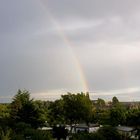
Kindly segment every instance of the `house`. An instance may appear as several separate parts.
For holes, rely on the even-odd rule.
[[[88,133],[96,132],[100,127],[100,125],[96,124],[88,124],[90,125],[82,124],[78,124],[74,126],[72,126],[72,133],[85,132],[90,132]]]
[[[117,126],[116,128],[118,131],[122,136],[123,137],[125,138],[123,139],[130,138],[138,139],[137,135],[136,137],[137,131],[135,128],[126,126]]]

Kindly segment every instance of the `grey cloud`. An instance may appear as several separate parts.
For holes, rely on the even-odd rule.
[[[75,42],[80,44],[80,42],[83,43],[83,39],[85,42],[91,43],[104,42],[113,42],[114,44],[125,43],[129,43],[137,41],[139,41],[140,37],[139,30],[138,24],[139,26],[140,20],[138,16],[136,20],[135,18],[135,21],[133,17],[126,21],[120,17],[115,17],[110,19],[105,19],[101,21],[100,21],[99,25],[97,22],[97,26],[88,28],[84,29],[84,28],[80,30],[74,32],[69,32],[64,30],[67,35],[68,35],[71,40]],[[131,23],[131,21],[132,19],[133,21],[133,23]],[[92,21],[89,21],[89,25],[91,22]],[[99,20],[95,21],[95,23]],[[93,22],[94,24],[94,21]]]
[[[88,18],[101,18],[119,15],[124,16],[129,16],[131,13],[136,12],[139,10],[139,6],[138,6],[140,3],[138,0],[132,2],[131,0],[123,0],[125,1],[117,0],[119,1],[105,0],[107,1],[99,0],[78,0],[73,1],[67,0],[60,0],[58,3],[57,0],[53,1],[49,0],[50,1],[46,2],[49,9],[53,12],[56,17],[63,18],[63,17],[67,19],[75,17]],[[45,0],[44,0],[44,4],[45,2]]]
[[[95,48],[91,45],[90,47],[84,47],[77,50],[77,55],[78,55],[84,69],[89,85],[91,91],[96,90],[104,90],[125,88],[130,87],[139,86],[140,83],[139,78],[139,73],[140,67],[139,62],[140,64],[140,59],[139,57],[140,51],[139,47],[127,46],[111,47],[113,46],[112,44],[108,44],[101,46],[100,47],[97,43]]]
[[[80,78],[79,73],[79,69],[77,69],[75,61],[78,58],[84,71],[85,76],[89,85],[90,91],[98,90],[107,91],[135,87],[139,87],[140,82],[139,77],[140,65],[140,50],[139,48],[140,30],[139,26],[140,22],[139,16],[140,12],[139,8],[140,2],[139,0],[134,1],[126,0],[122,1],[102,0],[52,0],[45,1],[31,0],[20,1],[16,0],[10,1],[6,0],[0,2],[0,78],[0,97],[0,101],[9,101],[9,97],[14,94],[18,88],[25,88],[30,90],[34,93],[39,94],[46,91],[50,91],[55,90],[60,91],[60,89],[65,89],[68,91],[78,91],[83,90],[82,80]],[[123,100],[128,99],[131,95],[121,93],[123,94],[118,96]],[[139,98],[138,93],[134,93],[134,99]],[[96,95],[96,97],[100,96],[106,99],[107,97],[103,95]],[[53,94],[52,96],[58,97],[57,95]]]

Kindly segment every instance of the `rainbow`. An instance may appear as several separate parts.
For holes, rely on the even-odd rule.
[[[65,44],[71,53],[74,61],[73,63],[77,70],[77,74],[80,79],[82,87],[84,90],[84,92],[88,92],[89,90],[88,84],[85,76],[84,73],[83,69],[79,60],[74,49],[74,45],[70,39],[68,37],[63,30],[63,29],[57,21],[55,17],[50,12],[46,4],[47,3],[45,3],[41,0],[39,0],[42,7],[46,12],[47,16],[47,19],[48,17],[50,21],[56,28],[59,36]]]

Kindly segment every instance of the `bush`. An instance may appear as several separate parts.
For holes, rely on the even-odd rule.
[[[20,134],[25,133],[23,132],[27,129],[31,129],[31,125],[23,122],[20,122],[16,124],[14,128],[14,130],[16,134]]]
[[[3,130],[1,128],[0,135],[0,140],[10,140],[11,134],[11,129]]]
[[[72,140],[104,140],[102,136],[100,135],[98,134],[100,133],[91,133],[79,132],[81,133],[73,134],[73,136],[69,139]]]
[[[52,136],[51,133],[47,132],[48,131],[38,130],[30,129],[26,129],[26,132],[25,130],[24,135],[25,139],[30,138],[32,140],[52,140]]]
[[[102,137],[103,135],[104,140],[121,140],[121,139],[120,135],[116,129],[116,128],[110,126],[107,126],[100,128],[98,132]]]
[[[19,134],[15,134],[17,135],[13,135],[10,140],[25,140],[23,135]]]
[[[49,132],[41,130],[29,129],[24,130],[21,134],[13,134],[12,138],[9,140],[52,140],[52,136]]]
[[[104,127],[103,127],[99,129],[99,131],[92,133],[87,133],[83,132],[75,134],[74,133],[70,139],[71,140],[121,140],[121,138],[119,134],[115,128],[108,126]]]

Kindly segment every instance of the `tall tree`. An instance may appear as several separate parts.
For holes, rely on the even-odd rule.
[[[11,107],[11,111],[10,114],[12,119],[14,120],[18,120],[19,118],[18,113],[23,107],[23,106],[29,102],[32,102],[32,99],[30,99],[30,93],[28,91],[24,90],[22,91],[19,89],[17,93],[13,98],[13,100],[10,106]]]
[[[117,106],[119,103],[119,101],[117,97],[115,95],[112,99],[112,106]]]
[[[62,95],[62,98],[64,106],[65,118],[66,116],[67,121],[69,121],[69,123],[77,123],[81,121],[83,121],[87,123],[91,120],[90,119],[92,111],[92,105],[91,101],[87,95],[83,93],[73,94],[69,93],[66,95]]]
[[[33,99],[30,99],[30,93],[28,91],[24,90],[23,91],[19,90],[18,91],[16,95],[15,95],[11,104],[11,110],[10,115],[12,119],[12,120],[14,123],[15,124],[19,122],[23,122],[29,124],[33,127],[36,128],[38,127],[43,123],[41,119],[40,118],[39,109],[37,109],[33,102]]]
[[[133,109],[129,110],[126,114],[126,121],[127,125],[136,127],[140,127],[140,109]]]
[[[105,105],[105,101],[103,99],[99,98],[98,99],[96,105],[97,111],[99,109],[100,110],[104,109]]]

